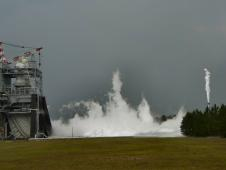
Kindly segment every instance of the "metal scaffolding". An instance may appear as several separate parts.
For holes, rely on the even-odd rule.
[[[43,95],[42,82],[41,57],[40,50],[43,48],[35,48],[0,42],[0,45],[5,44],[13,47],[27,49],[28,47],[30,51],[26,52],[22,55],[14,57],[14,64],[8,62],[3,52],[2,47],[0,47],[2,52],[0,55],[0,138],[5,139],[20,139],[36,137],[46,137],[50,135],[52,129],[46,101]]]

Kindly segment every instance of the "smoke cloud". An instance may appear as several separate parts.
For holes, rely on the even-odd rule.
[[[87,137],[119,136],[135,136],[139,135],[150,136],[163,136],[168,137],[181,136],[180,127],[185,111],[182,107],[178,113],[175,117],[162,123],[157,123],[154,119],[148,103],[144,97],[139,105],[136,109],[131,107],[121,95],[122,82],[120,78],[120,72],[116,71],[113,75],[112,82],[113,87],[111,92],[108,93],[109,100],[103,105],[97,102],[91,101],[72,102],[66,105],[63,105],[61,111],[63,112],[65,109],[73,111],[78,107],[82,105],[86,108],[87,112],[86,116],[81,117],[77,114],[71,119],[67,123],[63,123],[62,120],[57,120],[52,122],[53,128],[53,136],[62,137],[80,136]]]
[[[205,73],[205,87],[207,99],[208,106],[210,103],[210,91],[211,93],[210,84],[210,74],[211,74],[208,70],[207,68],[204,69]]]

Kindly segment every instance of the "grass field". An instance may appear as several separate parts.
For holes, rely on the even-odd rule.
[[[216,138],[88,138],[86,139],[75,139],[55,140],[33,141],[0,141],[0,169],[16,169],[20,170],[27,169],[40,169],[44,170],[49,169],[58,169],[62,170],[67,169],[83,169],[87,170],[104,169],[167,169],[209,169],[219,169],[221,170],[226,169],[226,139]]]

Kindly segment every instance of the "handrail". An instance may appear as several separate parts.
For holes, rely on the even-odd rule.
[[[11,96],[24,96],[33,94],[37,93],[38,88],[30,87],[23,87],[21,88],[6,88],[5,90],[6,94],[10,95]]]

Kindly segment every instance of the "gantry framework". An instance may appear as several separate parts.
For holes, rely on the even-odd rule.
[[[46,102],[45,98],[43,95],[42,81],[41,60],[41,52],[42,48],[33,48],[29,47],[29,51],[25,52],[21,55],[14,57],[12,62],[9,62],[5,55],[3,51],[3,45],[13,45],[0,42],[0,138],[5,139],[21,139],[35,137],[48,137],[51,133],[51,123]],[[21,47],[27,50],[28,49],[23,46],[14,45],[14,47]]]

